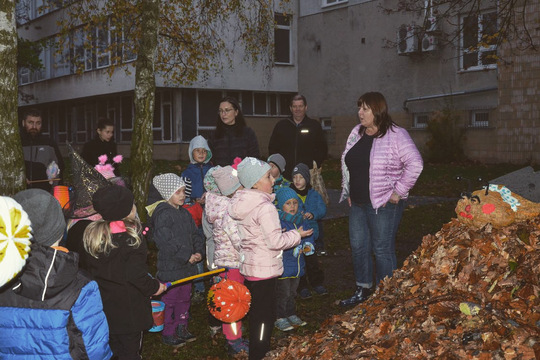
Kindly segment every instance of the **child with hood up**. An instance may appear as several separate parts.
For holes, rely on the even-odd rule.
[[[246,157],[238,166],[238,177],[241,184],[245,189],[237,191],[233,197],[229,206],[229,215],[238,222],[238,227],[241,239],[240,250],[240,272],[246,279],[245,283],[251,293],[252,298],[249,316],[250,335],[249,340],[249,359],[262,359],[270,349],[271,335],[275,319],[276,293],[276,280],[283,272],[282,251],[298,245],[302,237],[311,234],[301,227],[287,232],[282,232],[277,210],[273,203],[275,196],[271,191],[275,181],[270,173],[271,167],[266,163],[251,157]]]
[[[190,141],[189,152],[190,163],[187,167],[181,174],[182,177],[190,178],[192,184],[191,195],[191,199],[203,205],[205,202],[203,194],[205,194],[204,182],[204,178],[207,172],[212,166],[210,160],[212,157],[212,153],[205,138],[200,135],[198,135]]]

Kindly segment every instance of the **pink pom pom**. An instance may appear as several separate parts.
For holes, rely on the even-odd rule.
[[[113,162],[116,163],[121,163],[123,159],[123,156],[121,155],[117,155],[113,158]]]
[[[242,160],[240,157],[236,157],[233,161],[232,167],[233,167],[236,171],[239,164]]]
[[[104,154],[98,157],[99,162],[101,165],[105,164],[108,158],[106,154]]]

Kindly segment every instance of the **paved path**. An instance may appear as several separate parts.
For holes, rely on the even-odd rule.
[[[329,205],[327,207],[327,216],[323,219],[332,219],[344,217],[347,217],[349,213],[349,207],[347,201],[343,201],[342,203],[338,203],[340,195],[341,190],[331,189],[327,189],[330,201]],[[435,203],[450,202],[457,202],[458,198],[433,197],[423,196],[412,196],[407,199],[407,206],[413,206],[431,204]]]

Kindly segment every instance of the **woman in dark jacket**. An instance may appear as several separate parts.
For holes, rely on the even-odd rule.
[[[114,162],[113,159],[118,154],[117,150],[117,146],[114,140],[114,123],[110,120],[106,118],[99,118],[97,125],[97,132],[98,136],[84,144],[81,156],[87,163],[93,167],[99,163],[98,157],[102,155],[107,155],[106,163],[111,164],[114,168],[114,172],[116,176],[120,176],[119,163]]]
[[[242,158],[249,157],[259,158],[260,156],[258,141],[255,133],[251,128],[247,127],[242,111],[236,99],[232,97],[226,97],[221,100],[219,107],[216,125],[216,129],[210,138],[209,143],[213,156],[212,160],[215,165],[225,166],[233,164],[234,158],[238,157]]]

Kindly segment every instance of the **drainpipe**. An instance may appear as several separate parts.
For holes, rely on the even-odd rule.
[[[498,89],[498,87],[490,87],[492,88],[488,88],[472,90],[456,92],[439,94],[423,96],[415,97],[406,99],[403,104],[403,108],[407,113],[408,111],[407,103],[415,101],[418,101],[438,98],[456,96],[463,95],[467,95],[477,93],[493,91]]]

